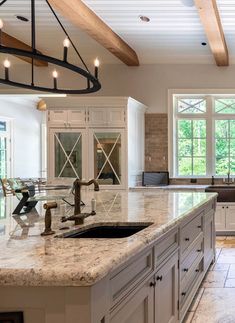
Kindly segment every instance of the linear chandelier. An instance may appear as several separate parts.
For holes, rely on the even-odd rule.
[[[102,88],[98,78],[99,59],[95,59],[94,64],[95,65],[94,72],[94,76],[90,71],[66,30],[53,9],[47,0],[45,0],[50,10],[53,14],[59,25],[62,29],[65,35],[65,38],[63,42],[63,59],[58,59],[54,57],[44,55],[38,51],[36,43],[36,17],[35,0],[31,0],[31,49],[27,50],[5,46],[2,43],[2,30],[4,25],[2,19],[0,19],[0,53],[1,53],[23,57],[27,57],[31,59],[31,83],[24,83],[16,82],[11,79],[10,70],[11,63],[7,56],[3,63],[5,70],[5,78],[0,78],[0,83],[11,86],[27,89],[46,92],[65,94],[86,94],[96,92]],[[35,82],[35,60],[43,61],[65,69],[85,78],[85,87],[78,89],[67,89],[59,87],[59,75],[56,69],[52,72],[51,87],[37,85]],[[68,63],[68,51],[71,44],[76,53],[82,67]],[[0,0],[0,7],[8,1],[6,0]]]

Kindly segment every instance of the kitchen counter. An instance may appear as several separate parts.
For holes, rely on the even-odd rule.
[[[186,190],[205,191],[206,188],[210,186],[211,185],[202,185],[190,184],[192,185],[186,184],[188,185],[170,185],[162,186],[138,186],[130,189],[132,190],[136,190],[147,189],[151,190],[152,189],[172,190]]]
[[[101,280],[105,276],[139,252],[145,249],[173,227],[177,225],[199,207],[216,198],[217,194],[200,192],[170,192],[163,190],[151,190],[137,190],[128,192],[106,191],[95,192],[91,191],[82,192],[82,199],[86,205],[82,212],[90,212],[90,200],[95,197],[97,201],[97,216],[86,218],[84,226],[91,226],[95,223],[113,223],[117,224],[130,222],[139,223],[154,223],[147,228],[128,238],[116,239],[61,239],[53,236],[43,237],[39,234],[44,230],[44,221],[42,204],[38,204],[37,211],[26,216],[10,216],[17,201],[15,197],[1,198],[0,203],[0,243],[1,247],[0,260],[0,286],[90,286]],[[72,222],[60,223],[60,219],[65,209],[61,207],[53,214],[52,227],[58,235],[75,228]],[[67,207],[66,213],[71,215],[72,209]],[[65,226],[70,228],[66,230],[58,230]]]

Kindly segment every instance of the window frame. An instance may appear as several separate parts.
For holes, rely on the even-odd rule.
[[[207,94],[205,90],[168,90],[168,154],[169,155],[168,162],[168,167],[171,177],[178,178],[207,178],[213,175],[217,178],[223,178],[227,175],[215,175],[215,165],[216,161],[215,154],[215,120],[235,120],[235,114],[221,113],[216,113],[214,108],[215,106],[215,99],[224,99],[226,98],[235,99],[235,90],[228,90],[220,93],[214,94],[213,90],[207,90]],[[177,150],[178,146],[177,141],[178,137],[177,128],[177,123],[179,119],[200,120],[206,120],[206,144],[207,148],[206,155],[206,175],[190,175],[184,176],[177,174],[178,168],[178,152]],[[205,98],[207,108],[205,113],[192,113],[187,114],[177,112],[177,103],[178,99],[187,98]],[[231,176],[235,178],[235,174]]]
[[[13,149],[12,145],[13,133],[13,123],[12,119],[8,118],[4,116],[0,116],[0,121],[6,122],[6,131],[0,131],[0,137],[2,138],[6,138],[6,142],[7,160],[7,172],[6,176],[8,177],[12,177],[13,175]]]

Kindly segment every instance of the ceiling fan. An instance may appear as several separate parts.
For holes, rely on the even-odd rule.
[[[190,7],[194,6],[194,0],[181,0],[181,2],[182,2],[184,6]]]

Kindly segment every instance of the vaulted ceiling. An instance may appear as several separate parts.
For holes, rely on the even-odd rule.
[[[207,38],[196,7],[185,7],[180,0],[82,0],[90,8],[125,41],[135,50],[139,58],[141,64],[170,63],[191,63],[214,64],[214,58],[209,46],[202,46],[201,42],[207,42]],[[50,55],[62,56],[62,44],[64,37],[63,32],[61,32],[56,21],[51,14],[44,0],[36,0],[37,18],[38,33],[37,31],[38,48],[43,52]],[[15,15],[22,15],[30,18],[30,0],[12,0],[5,3],[0,9],[0,16],[4,21],[5,25],[4,30],[11,35],[28,44],[30,40],[30,24],[17,20]],[[89,36],[64,18],[60,17],[63,23],[74,40],[80,51],[88,63],[92,62],[97,55],[103,63],[108,63],[121,64],[121,61],[104,48]],[[217,0],[218,7],[230,57],[230,64],[235,62],[235,0]],[[139,19],[140,14],[150,17],[150,23],[145,23]],[[72,54],[71,59],[76,58]]]

